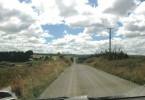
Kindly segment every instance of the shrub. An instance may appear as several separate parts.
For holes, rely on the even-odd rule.
[[[104,52],[102,51],[99,53],[93,54],[95,55],[90,55],[90,57],[101,57],[108,60],[115,60],[126,59],[130,56],[128,56],[127,53],[125,53],[122,51],[115,52],[117,51],[110,52],[106,50]]]

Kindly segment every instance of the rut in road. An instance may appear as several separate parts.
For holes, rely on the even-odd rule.
[[[142,87],[136,84],[118,77],[104,72],[93,68],[85,65],[75,64],[71,65],[73,66],[67,68],[49,87],[41,94],[39,98],[44,99],[48,98],[63,97],[71,97],[87,95],[89,97],[95,97],[114,96],[120,96],[124,95],[131,96],[140,96],[145,94],[145,90],[143,87],[140,92],[139,90],[137,94],[137,89]]]

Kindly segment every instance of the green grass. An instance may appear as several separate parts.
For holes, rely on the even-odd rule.
[[[104,71],[120,77],[136,83],[142,85],[144,85],[145,83],[145,57],[143,56],[131,56],[130,58],[121,60],[115,60],[109,61],[100,57],[95,57],[87,59],[84,63],[93,67]]]
[[[51,82],[55,80],[59,75],[68,65],[68,64],[63,61],[55,62],[57,61],[31,61],[29,62],[19,63],[15,63],[16,65],[20,65],[22,66],[6,67],[0,68],[0,88],[10,86],[12,87],[12,89],[21,100],[30,100],[34,99],[39,96],[42,91],[48,86],[52,83]],[[32,63],[32,65],[31,67],[26,64],[28,63]],[[5,63],[7,63],[6,61]]]
[[[36,58],[45,57],[49,55],[45,55],[36,54],[32,55],[32,58]]]

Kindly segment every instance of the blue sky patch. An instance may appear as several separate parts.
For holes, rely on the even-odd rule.
[[[79,33],[83,32],[84,28],[72,28],[66,25],[62,24],[57,24],[59,25],[42,25],[42,27],[43,29],[48,31],[48,32],[54,36],[54,38],[63,38],[65,34],[66,31],[67,33],[77,35]]]
[[[88,4],[92,6],[93,7],[97,7],[98,5],[97,0],[88,0]]]
[[[118,22],[116,23],[120,26],[122,26],[124,25],[120,22]]]
[[[23,2],[27,3],[31,3],[33,1],[29,0],[18,0],[22,3]]]

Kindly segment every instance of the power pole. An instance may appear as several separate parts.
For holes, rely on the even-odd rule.
[[[108,28],[109,30],[109,52],[111,52],[111,30],[115,28]]]

